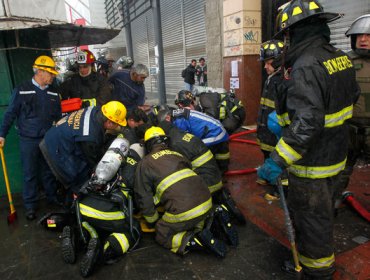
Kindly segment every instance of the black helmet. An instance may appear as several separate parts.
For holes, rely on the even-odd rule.
[[[356,50],[356,39],[358,34],[370,34],[370,14],[366,14],[366,15],[361,16],[354,20],[350,27],[345,34],[347,37],[351,35],[351,49],[357,52],[360,50]],[[361,55],[370,53],[370,50],[367,50],[361,49],[359,54]],[[363,53],[360,52],[365,52]]]
[[[277,17],[276,22],[276,33],[274,37],[280,36],[282,32],[296,25],[296,24],[308,19],[314,19],[323,20],[327,22],[333,21],[341,17],[342,15],[338,13],[325,12],[321,4],[316,0],[292,0],[283,6]]]
[[[277,58],[281,54],[283,50],[284,44],[282,41],[276,40],[272,40],[262,43],[260,51],[260,61],[264,61]]]
[[[195,101],[195,98],[191,91],[186,90],[182,90],[178,92],[177,97],[175,101],[175,104],[178,105],[180,104],[184,106],[188,106]]]

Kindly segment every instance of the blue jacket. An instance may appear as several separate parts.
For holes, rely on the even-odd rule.
[[[178,109],[173,112],[174,119],[173,124],[182,130],[191,133],[199,138],[209,147],[228,140],[228,134],[221,123],[217,120],[212,117],[207,115],[204,113],[193,110],[185,109]]]
[[[122,103],[126,106],[127,110],[131,110],[139,106],[144,105],[145,99],[145,89],[144,84],[139,85],[132,81],[130,76],[130,72],[126,70],[115,72],[109,79],[113,86],[112,96],[112,100],[116,100]]]
[[[104,140],[104,130],[102,118],[99,118],[99,114],[100,109],[97,107],[89,107],[72,113],[66,116],[58,122],[56,126],[52,127],[46,134],[44,139],[49,159],[53,162],[53,166],[58,169],[58,172],[63,178],[66,183],[71,186],[75,185],[89,178],[93,167],[89,163],[88,157],[84,151],[83,147],[86,143],[102,149]],[[103,152],[98,157],[102,156]]]
[[[50,86],[43,90],[38,87],[30,80],[20,85],[13,90],[10,102],[4,115],[2,124],[0,130],[0,136],[5,138],[7,135],[15,119],[19,135],[23,137],[36,138],[42,138],[53,123],[61,118],[61,108],[59,95],[54,88]]]

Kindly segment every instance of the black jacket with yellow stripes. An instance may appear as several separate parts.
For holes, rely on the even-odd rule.
[[[169,146],[172,150],[176,151],[183,155],[191,161],[192,169],[196,174],[200,175],[207,185],[211,193],[221,189],[222,185],[222,177],[220,169],[218,167],[216,160],[214,156],[207,146],[203,143],[201,139],[189,133],[183,131],[179,129],[171,123],[166,121],[163,121],[158,124],[164,130],[166,134],[170,138]]]
[[[184,222],[205,214],[210,210],[212,206],[211,195],[205,182],[191,168],[190,161],[177,152],[171,150],[160,144],[155,144],[152,151],[140,161],[136,170],[135,187],[135,199],[146,221],[153,224],[159,217],[155,206],[160,203],[164,208],[165,212],[162,219],[170,223]]]
[[[289,49],[286,56],[285,67],[291,70],[289,75],[281,86],[275,103],[279,121],[283,127],[282,136],[277,145],[275,150],[270,157],[281,166],[289,166],[290,172],[299,177],[314,178],[324,178],[336,175],[345,167],[348,139],[346,120],[352,118],[353,104],[358,99],[359,90],[355,78],[355,71],[352,63],[346,54],[330,45],[324,36],[317,35],[305,39]]]
[[[258,113],[257,122],[257,140],[262,150],[270,152],[274,150],[277,140],[276,136],[269,130],[267,125],[268,119],[268,115],[275,110],[275,99],[277,90],[279,85],[282,81],[282,76],[279,69],[268,77],[265,82],[262,92],[260,101],[260,105]]]

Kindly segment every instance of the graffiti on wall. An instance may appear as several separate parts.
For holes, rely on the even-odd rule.
[[[243,34],[245,41],[249,42],[250,43],[258,43],[259,41],[258,42],[259,36],[259,31],[256,31],[251,30],[247,31],[247,32]]]
[[[243,32],[239,29],[240,30],[234,30],[229,32],[225,32],[224,35],[224,45],[225,47],[229,47],[239,45],[243,44],[242,43],[241,36],[241,32]]]

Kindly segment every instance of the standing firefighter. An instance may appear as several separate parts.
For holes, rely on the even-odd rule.
[[[330,31],[327,22],[340,18],[340,14],[324,12],[320,2],[308,0],[293,0],[281,10],[278,16],[278,34],[283,34],[285,40],[290,42],[287,52],[283,54],[284,67],[290,70],[289,76],[283,83],[276,101],[276,106],[279,122],[282,126],[282,135],[275,149],[258,172],[259,176],[271,182],[275,182],[285,168],[289,168],[289,191],[288,202],[296,232],[296,242],[298,246],[298,257],[306,279],[331,279],[335,269],[333,230],[333,220],[335,189],[346,162],[348,139],[348,128],[345,121],[352,117],[353,104],[358,96],[358,86],[355,80],[355,71],[352,63],[346,54],[330,45]]]
[[[257,121],[257,140],[264,155],[264,159],[268,158],[270,154],[274,149],[278,139],[268,128],[268,115],[275,110],[275,97],[276,99],[278,85],[281,83],[282,79],[280,67],[274,68],[271,63],[282,53],[283,43],[277,40],[272,40],[262,44],[261,48],[260,59],[264,64],[264,68],[268,76],[266,80],[262,91]]]
[[[78,73],[76,73],[71,76],[65,81],[60,85],[60,89],[63,101],[70,98],[81,98],[83,101],[83,107],[94,106],[101,106],[111,100],[111,88],[106,78],[106,77],[95,71],[95,64],[96,60],[94,56],[90,50],[84,50],[77,53],[77,57]]]
[[[341,201],[341,192],[348,186],[350,177],[353,171],[353,167],[358,159],[362,157],[366,164],[370,164],[370,14],[366,14],[356,19],[346,33],[346,35],[351,37],[351,43],[352,51],[348,54],[352,59],[356,72],[356,79],[361,89],[361,94],[354,108],[353,117],[349,122],[350,126],[350,147],[348,153],[346,167],[341,180],[341,188],[339,192],[339,201]]]
[[[160,127],[150,127],[145,134],[145,144],[148,154],[139,163],[136,171],[135,192],[135,197],[145,219],[150,226],[155,224],[156,236],[156,241],[161,245],[175,253],[182,255],[188,251],[194,249],[202,248],[210,251],[220,257],[224,257],[226,253],[226,247],[222,240],[215,239],[209,228],[203,228],[206,219],[212,212],[212,200],[211,195],[205,182],[192,170],[190,161],[177,152],[168,148],[168,138]],[[161,219],[156,209],[158,204],[162,205],[165,211]],[[225,212],[220,209],[220,218],[224,217]]]

